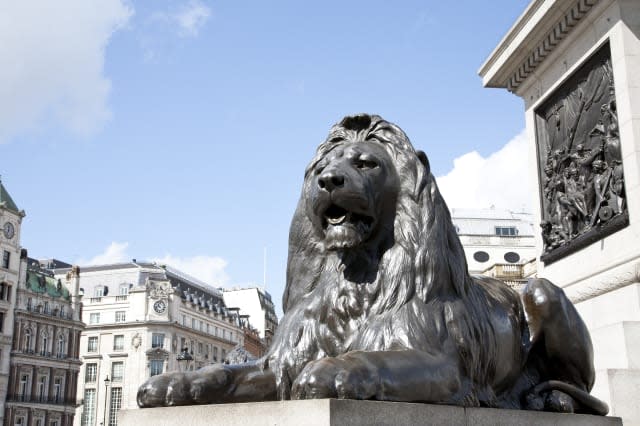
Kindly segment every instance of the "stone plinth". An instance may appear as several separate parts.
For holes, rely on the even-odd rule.
[[[212,426],[216,425],[253,426],[265,425],[274,426],[324,425],[328,426],[413,425],[496,425],[523,426],[532,425],[618,426],[622,425],[620,418],[595,416],[481,408],[467,408],[439,405],[346,400],[323,399],[319,400],[287,401],[254,403],[175,407],[120,411],[118,425],[123,426],[139,426],[143,425],[164,426]]]
[[[640,0],[533,0],[479,70],[485,86],[505,88],[523,99],[528,138],[530,142],[530,175],[533,188],[536,223],[550,218],[553,211],[543,207],[553,192],[546,168],[554,163],[554,149],[567,148],[557,156],[561,169],[568,156],[576,157],[577,144],[592,148],[594,133],[585,107],[578,115],[572,105],[572,85],[582,84],[584,99],[588,98],[586,69],[597,73],[596,67],[610,64],[606,79],[608,100],[603,97],[594,97],[594,114],[603,113],[604,104],[615,99],[617,122],[609,136],[618,133],[629,224],[584,234],[559,247],[553,260],[549,251],[543,252],[542,231],[536,242],[539,251],[538,274],[561,287],[573,302],[587,325],[593,339],[596,382],[591,394],[609,403],[612,415],[621,416],[626,424],[640,425],[640,406],[637,402],[640,391],[640,171],[640,23]],[[604,153],[599,157],[614,165]],[[579,168],[589,163],[579,160]],[[549,167],[552,174],[558,167]],[[593,183],[587,180],[585,188]]]

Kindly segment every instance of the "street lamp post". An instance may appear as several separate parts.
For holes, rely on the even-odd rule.
[[[105,386],[105,401],[104,406],[103,421],[101,425],[106,426],[107,412],[108,391],[109,383],[110,385],[110,380],[108,374],[104,380]]]
[[[187,347],[182,348],[182,352],[177,355],[176,359],[178,363],[179,367],[180,370],[184,372],[188,370],[190,362],[194,360],[192,356],[189,352]]]

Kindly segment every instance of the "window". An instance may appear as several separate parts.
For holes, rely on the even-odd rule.
[[[2,267],[6,269],[9,269],[10,263],[10,252],[5,250],[3,251],[2,266]]]
[[[9,292],[10,288],[8,284],[4,282],[0,283],[0,300],[9,300]]]
[[[47,376],[43,376],[39,378],[37,388],[37,396],[39,401],[45,401],[46,399],[46,394],[45,394],[47,386]]]
[[[489,259],[489,255],[487,252],[483,251],[478,251],[473,254],[474,261],[475,260],[481,263],[487,262]]]
[[[61,401],[62,393],[61,391],[62,379],[61,377],[55,377],[54,381],[53,398],[54,402],[59,402]]]
[[[217,362],[218,358],[218,348],[214,346],[213,349],[213,361],[216,362]]]
[[[122,399],[122,388],[116,387],[111,389],[111,400],[109,414],[109,421],[108,426],[117,426],[117,414],[121,407]]]
[[[182,325],[186,327],[187,326],[187,322],[186,315],[182,315]]]
[[[96,410],[96,389],[85,389],[84,396],[84,410],[81,422],[81,426],[94,426],[95,422]]]
[[[518,235],[517,228],[515,227],[495,227],[495,232],[497,236],[516,236]]]
[[[191,320],[191,326],[194,330],[196,327],[196,321],[193,317]]]
[[[90,313],[90,319],[89,323],[92,324],[98,324],[100,321],[100,313]]]
[[[3,328],[4,322],[4,315],[6,315],[2,312],[0,312],[0,333],[3,333],[4,326]]]
[[[198,342],[198,354],[202,354],[203,352],[203,344],[202,342]]]
[[[199,321],[199,329],[200,331],[204,331],[204,328],[203,321]]]
[[[154,376],[163,373],[163,367],[164,361],[162,360],[150,360],[150,376]]]
[[[115,322],[118,323],[122,323],[126,321],[126,311],[116,311],[115,316]]]
[[[124,335],[114,335],[113,346],[113,350],[116,351],[122,351],[124,348]]]
[[[206,327],[206,333],[209,334],[211,333],[210,326],[210,324],[207,324]]]
[[[105,287],[103,286],[96,286],[94,289],[94,297],[100,297],[105,296],[105,290],[104,292]]]
[[[48,314],[50,313],[50,309],[49,302],[45,301],[44,306],[44,313]]]
[[[517,263],[520,259],[520,257],[518,253],[512,252],[507,252],[504,256],[505,261],[506,261],[510,263]]]
[[[58,342],[57,353],[60,358],[65,352],[65,342],[64,337],[63,335],[59,335],[58,340]]]
[[[226,358],[226,351],[225,349],[221,349],[221,362],[224,362]]]
[[[87,365],[86,363],[85,376],[85,383],[95,383],[97,379],[97,363],[88,363]]]
[[[87,352],[97,352],[98,350],[98,337],[96,336],[90,336],[92,337],[88,337],[88,343]]]
[[[152,348],[163,348],[164,346],[164,339],[165,335],[162,333],[153,333],[152,336]]]
[[[121,382],[123,381],[124,371],[124,362],[120,361],[118,362],[113,362],[112,365],[111,373],[112,375],[112,379],[111,377],[112,382]]]
[[[26,352],[30,352],[33,350],[32,347],[32,335],[31,330],[27,328],[25,331],[25,348],[24,348]]]
[[[45,356],[48,351],[48,335],[45,333],[42,334],[42,339],[41,354]]]
[[[21,375],[21,376],[19,388],[19,395],[21,399],[21,400],[25,400],[28,394],[29,382],[29,380],[30,376],[26,374]]]
[[[119,295],[124,296],[128,295],[129,289],[129,285],[125,283],[124,283],[120,285],[119,290]]]

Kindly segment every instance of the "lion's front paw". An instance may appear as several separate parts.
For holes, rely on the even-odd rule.
[[[369,399],[377,394],[379,379],[377,373],[359,360],[344,357],[340,358],[326,358],[308,363],[292,385],[292,399],[309,399],[330,398],[353,399]]]
[[[220,402],[227,390],[230,375],[228,369],[222,366],[214,366],[193,372],[181,373],[168,373],[152,377],[140,386],[137,395],[137,402],[140,408],[166,406],[200,404]]]

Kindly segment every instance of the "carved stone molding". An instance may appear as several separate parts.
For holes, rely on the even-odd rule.
[[[571,31],[576,25],[599,0],[579,0],[554,26],[552,30],[547,35],[537,46],[520,66],[507,83],[507,89],[511,92],[515,92],[520,85],[544,60],[555,48]]]
[[[636,259],[635,261],[628,261],[608,270],[598,274],[581,280],[575,283],[564,287],[565,293],[573,303],[578,303],[635,283],[640,283],[640,260]]]

